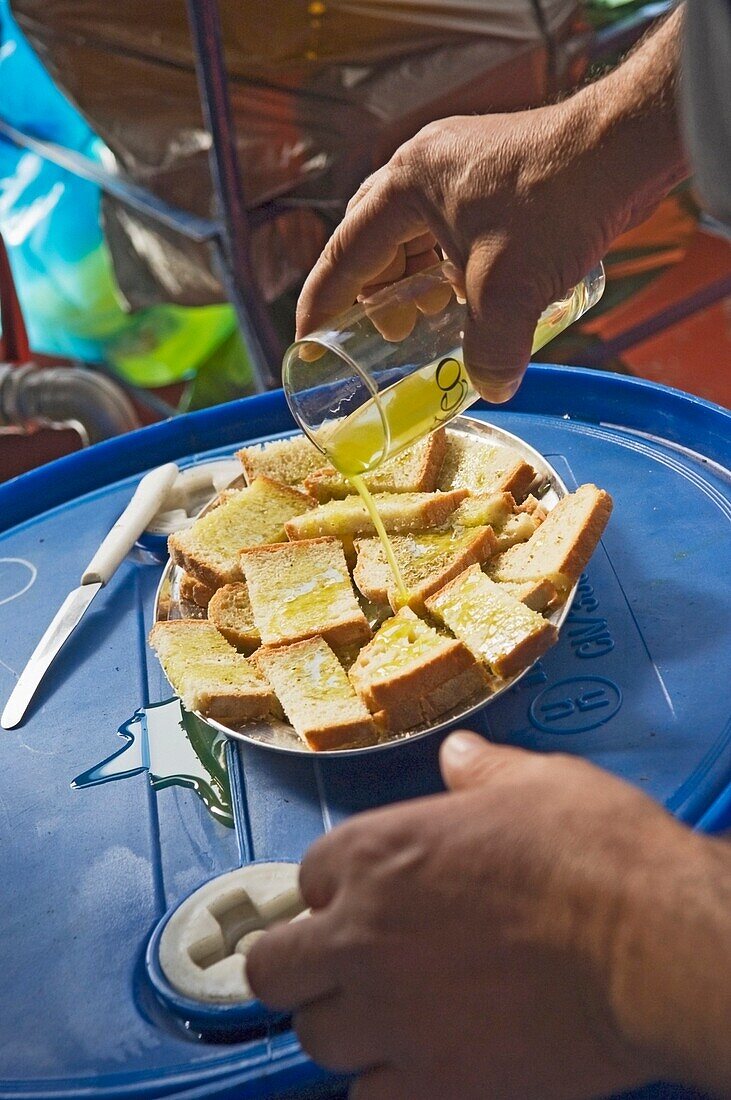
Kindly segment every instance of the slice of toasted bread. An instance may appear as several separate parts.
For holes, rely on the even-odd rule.
[[[537,476],[535,471],[518,452],[508,447],[489,444],[477,437],[449,430],[447,434],[447,452],[438,480],[438,488],[443,490],[465,488],[472,493],[487,494],[509,491],[517,501],[521,501],[527,493],[530,486]]]
[[[465,499],[456,510],[451,519],[451,523],[455,526],[469,527],[485,525],[490,525],[494,530],[497,540],[495,551],[501,552],[520,542],[529,539],[545,517],[545,513],[534,497],[530,496],[522,505],[517,506],[511,493],[504,492],[492,494],[476,494]]]
[[[381,494],[373,498],[385,529],[389,534],[428,529],[444,524],[459,504],[467,495],[467,490],[456,490],[452,492]],[[324,536],[334,536],[340,539],[349,552],[354,537],[375,534],[375,529],[363,502],[358,497],[349,497],[343,500],[334,500],[313,509],[306,515],[298,515],[285,525],[290,540],[308,539]]]
[[[521,582],[548,579],[564,594],[578,578],[598,544],[612,510],[612,500],[608,493],[591,484],[586,484],[559,501],[527,542],[512,547],[491,560],[486,571],[493,580]]]
[[[302,486],[307,476],[323,466],[325,461],[323,454],[303,435],[297,435],[288,439],[276,440],[260,445],[246,447],[235,453],[241,463],[247,484],[251,485],[257,477],[265,476],[287,485]]]
[[[266,646],[259,649],[252,659],[272,686],[289,720],[300,737],[315,751],[331,750],[373,744],[377,739],[377,729],[372,717],[355,692],[344,669],[333,651],[321,637],[315,637],[292,644],[273,648]]]
[[[372,473],[363,475],[363,481],[372,494],[416,492],[431,492],[435,490],[438,475],[445,456],[447,444],[445,429],[438,429],[392,458],[385,461]],[[352,484],[330,465],[316,471],[305,479],[305,487],[310,494],[323,503],[333,499],[342,499],[356,492]]]
[[[495,529],[496,543],[496,552],[501,553],[519,543],[529,540],[540,525],[540,520],[533,514],[517,511],[516,513],[508,517],[502,525],[498,525]]]
[[[258,477],[247,489],[225,492],[219,506],[200,518],[188,529],[171,535],[168,540],[169,552],[174,561],[206,586],[215,589],[242,579],[239,557],[240,550],[259,545],[285,541],[285,522],[312,507],[312,500],[305,494],[266,477]]]
[[[261,547],[244,552],[241,556],[255,622],[264,645],[282,645],[319,635],[336,646],[369,639],[371,631],[354,593],[342,547],[337,539],[329,537]]]
[[[534,581],[522,582],[498,582],[501,589],[534,611],[541,612],[557,604],[558,594],[555,585],[547,579]]]
[[[363,642],[358,642],[348,643],[341,645],[335,645],[331,647],[345,671],[347,672],[356,660],[362,648]]]
[[[495,675],[507,678],[530,666],[557,640],[558,634],[555,626],[507,593],[489,579],[477,565],[469,568],[426,601],[427,609],[472,651],[475,657],[484,662]]]
[[[515,500],[510,492],[499,492],[497,493],[479,493],[468,496],[458,507],[451,518],[451,523],[455,526],[471,527],[486,526],[492,526],[496,530],[506,522],[515,512]]]
[[[497,542],[491,527],[483,527],[435,532],[427,532],[390,536],[390,542],[409,597],[408,604],[415,612],[424,611],[424,599],[470,565],[484,562],[496,548]],[[353,575],[354,582],[364,596],[375,603],[381,603],[387,599],[395,611],[404,603],[380,542],[377,538],[356,539],[357,562]]]
[[[207,608],[214,591],[190,574],[183,573],[180,579],[179,588],[179,593],[180,599],[194,604],[198,607],[203,609]]]
[[[229,725],[236,725],[249,719],[267,715],[277,704],[269,685],[255,668],[225,640],[212,623],[202,620],[184,619],[156,623],[149,635],[150,643],[157,653],[167,678],[187,709]]]
[[[233,645],[247,653],[253,652],[261,643],[259,632],[255,624],[247,587],[244,582],[237,582],[218,589],[211,598],[208,608],[208,618],[231,645]]]
[[[540,501],[536,497],[531,494],[525,498],[521,505],[516,508],[516,511],[530,514],[540,523],[546,519],[548,513],[544,508]]]
[[[360,697],[372,712],[378,712],[380,722],[393,732],[408,730],[430,721],[487,687],[487,679],[483,670],[470,652],[461,642],[443,636],[416,616],[409,608],[404,608],[381,626],[372,640],[361,652],[349,671],[349,676]]]

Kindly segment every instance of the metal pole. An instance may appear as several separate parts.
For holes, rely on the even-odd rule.
[[[28,135],[0,119],[0,135],[21,148],[27,149],[79,178],[87,180],[95,184],[103,191],[133,210],[178,233],[195,242],[204,243],[216,240],[221,234],[220,223],[190,213],[170,205],[145,188],[128,180],[122,175],[112,173],[90,158],[72,149]]]
[[[211,172],[224,229],[219,249],[224,285],[236,312],[241,332],[251,358],[256,388],[262,390],[279,384],[279,369],[283,349],[275,331],[267,305],[259,289],[251,263],[249,222],[246,213],[232,119],[217,0],[186,0],[193,44],[196,71],[204,118],[212,139],[210,155]]]

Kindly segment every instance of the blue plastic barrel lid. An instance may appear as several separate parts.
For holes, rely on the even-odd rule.
[[[253,859],[299,859],[313,838],[357,809],[439,789],[436,738],[356,761],[280,757],[249,745],[228,747],[235,829],[211,812],[194,787],[151,785],[143,762],[124,780],[72,791],[70,779],[110,755],[120,744],[114,732],[139,710],[168,697],[169,688],[145,641],[160,567],[129,560],[99,596],[37,695],[24,726],[0,737],[0,766],[5,777],[0,841],[5,889],[14,902],[0,914],[6,964],[0,971],[0,1091],[40,1097],[100,1093],[114,1097],[158,1096],[187,1088],[199,1095],[223,1094],[234,1079],[241,1095],[273,1096],[323,1079],[286,1031],[230,1047],[200,1041],[160,1006],[144,975],[143,954],[152,929],[163,913],[205,879]],[[576,752],[628,779],[691,823],[708,820],[722,803],[731,775],[731,687],[728,676],[731,612],[729,585],[731,496],[728,414],[702,402],[631,380],[545,368],[531,371],[512,411],[490,411],[492,419],[542,451],[571,485],[591,480],[614,494],[615,510],[602,547],[591,561],[558,646],[508,695],[484,711],[477,725],[496,739],[549,751]],[[142,469],[165,461],[230,453],[235,445],[292,427],[279,393],[182,418],[79,453],[0,488],[0,658],[0,700],[4,701],[50,617],[131,495]]]

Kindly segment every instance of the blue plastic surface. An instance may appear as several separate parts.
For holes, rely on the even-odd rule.
[[[340,761],[279,756],[247,744],[228,747],[236,830],[215,822],[193,791],[174,787],[153,791],[144,773],[86,790],[70,790],[71,778],[115,751],[117,728],[139,708],[168,697],[171,692],[145,642],[160,567],[131,557],[99,596],[39,691],[22,728],[1,735],[0,871],[9,903],[0,910],[0,1012],[0,1095],[26,1098],[89,1095],[111,1097],[308,1095],[308,1089],[329,1091],[336,1084],[303,1056],[289,1031],[278,1031],[232,1046],[199,1041],[160,1006],[144,974],[143,956],[151,931],[164,912],[203,881],[251,859],[297,859],[324,829],[362,808],[439,790],[436,737],[386,753]],[[498,741],[581,754],[634,783],[693,826],[726,828],[731,817],[731,691],[727,661],[731,646],[731,539],[731,415],[711,405],[656,386],[608,375],[532,367],[513,407],[490,410],[490,420],[524,438],[548,457],[569,485],[592,480],[614,494],[615,511],[557,646],[513,691],[485,711],[474,725]],[[230,453],[234,445],[293,427],[281,394],[271,394],[157,425],[74,455],[0,487],[0,704],[4,701],[42,631],[148,468],[170,459],[187,460]]]

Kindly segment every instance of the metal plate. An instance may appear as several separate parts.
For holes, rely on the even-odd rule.
[[[527,669],[503,682],[497,690],[476,695],[468,705],[461,704],[443,715],[436,723],[420,725],[409,731],[385,736],[375,745],[337,750],[327,750],[315,753],[304,744],[291,725],[273,718],[251,721],[237,727],[230,727],[197,713],[198,717],[229,737],[259,745],[280,753],[309,756],[348,757],[383,751],[444,730],[464,721],[509,691],[527,673]],[[536,471],[538,476],[530,490],[540,496],[542,505],[549,511],[568,491],[561,477],[539,452],[511,433],[472,417],[460,416],[450,426],[449,431],[479,439],[489,446],[501,445],[515,449]],[[194,616],[197,610],[179,599],[179,583],[184,571],[170,560],[162,575],[155,599],[154,618],[156,622]],[[559,630],[568,614],[576,592],[575,585],[561,607],[547,617]]]

